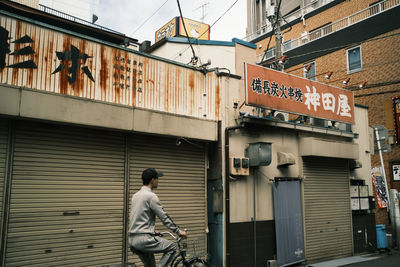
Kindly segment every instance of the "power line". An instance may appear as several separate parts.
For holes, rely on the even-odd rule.
[[[185,32],[191,49],[192,51],[193,56],[191,62],[194,65],[196,65],[198,60],[197,55],[196,57],[195,52],[194,50],[188,34],[184,20],[181,9],[180,5],[179,0],[177,0],[178,7],[180,15]]]
[[[220,17],[211,25],[210,26],[210,27],[199,36],[197,40],[202,37],[205,33],[210,31],[213,26],[230,10],[238,1],[239,0],[236,0]],[[187,47],[181,51],[175,56],[174,61],[177,58],[189,48],[190,47]]]
[[[273,25],[272,31],[273,33],[276,29],[277,23],[278,25],[278,21],[280,18],[280,7],[283,0],[280,0],[277,8],[276,17],[275,23]],[[272,37],[273,34],[271,34],[266,50],[265,49],[264,54],[263,58],[264,58],[266,54],[269,49],[270,44]]]
[[[169,0],[166,0],[156,11],[141,24],[137,29],[133,31],[130,35],[131,36],[137,32],[140,28],[144,26],[147,22],[149,20],[165,5]]]
[[[199,38],[201,38],[206,32],[210,31],[211,28],[225,15],[225,14],[239,1],[237,0],[221,15],[212,25],[210,25],[209,29],[208,29],[201,34]]]

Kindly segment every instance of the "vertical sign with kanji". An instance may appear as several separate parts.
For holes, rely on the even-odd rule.
[[[388,205],[388,196],[387,192],[384,178],[381,169],[381,167],[376,167],[371,170],[371,174],[373,183],[375,189],[376,197],[379,208],[386,208]]]
[[[393,106],[394,120],[396,135],[396,143],[399,143],[400,141],[400,99],[399,97],[395,97],[394,99],[393,97]]]

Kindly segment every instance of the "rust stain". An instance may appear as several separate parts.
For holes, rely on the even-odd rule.
[[[135,57],[137,56],[133,56],[132,63],[132,75],[131,79],[132,83],[132,106],[135,107],[136,105],[136,101],[137,83],[137,74],[138,68],[137,64],[138,62],[138,58]]]
[[[45,52],[44,53],[45,65],[44,72],[45,70],[44,79],[44,90],[49,91],[53,91],[53,88],[51,88],[51,80],[52,78],[50,74],[53,72],[52,67],[52,51],[48,45],[54,38],[54,34],[51,30],[50,32],[46,32],[47,36],[48,34],[47,42],[49,42],[44,45]]]
[[[22,37],[21,35],[22,25],[21,21],[17,20],[16,23],[16,30],[15,39],[11,37],[11,41],[14,41]],[[13,68],[12,71],[12,84],[16,86],[18,86],[18,75],[19,73],[18,68]],[[21,48],[21,44],[15,43],[14,44],[14,51],[15,51]],[[18,62],[18,57],[14,56],[14,59],[13,64],[19,63]]]
[[[66,66],[66,68],[55,75],[59,75],[60,83],[60,93],[63,94],[68,94],[68,90],[69,84],[67,77],[68,72],[67,69],[71,66]],[[71,37],[65,37],[63,41],[63,51],[60,52],[66,51],[71,49]],[[65,64],[68,62],[61,62],[59,59],[59,64]]]
[[[115,86],[113,88],[115,92],[115,103],[120,103],[121,85],[121,74],[123,74],[122,70],[121,72],[121,67],[123,67],[123,64],[121,64],[121,52],[120,50],[116,50],[115,56],[114,59],[114,63],[117,67],[118,68],[114,68],[114,82]]]
[[[164,97],[164,105],[165,111],[169,111],[169,101],[170,81],[170,72],[169,65],[166,65],[165,80]]]
[[[178,105],[180,93],[179,83],[180,77],[180,70],[178,67],[176,70],[175,82],[175,86],[174,91],[175,92],[174,99],[174,108],[173,112],[176,113],[178,113]]]
[[[33,41],[31,44],[32,49],[36,52],[29,57],[31,57],[30,59],[34,61],[37,65],[38,63],[38,59],[37,61],[38,55],[38,51],[36,48],[36,40],[35,29],[33,26],[30,35],[30,36]],[[33,88],[33,74],[34,72],[37,73],[37,69],[34,69],[32,68],[27,70],[28,76],[27,81],[27,85],[29,88]],[[52,48],[51,49],[52,51]]]
[[[74,83],[72,84],[73,92],[74,96],[82,96],[83,87],[82,89],[82,87],[84,83],[83,80],[84,73],[81,69],[83,62],[82,60],[79,60],[78,65],[78,67],[76,75],[76,79]],[[84,45],[84,41],[83,40],[79,40],[79,44],[74,46],[76,46],[79,49],[80,53],[80,54],[85,53]],[[71,47],[69,50],[71,51]]]
[[[127,86],[130,86],[130,64],[128,64],[129,55],[127,51],[124,51],[124,65],[125,69],[124,82],[124,87],[122,103],[128,105],[129,105],[129,102],[127,97],[129,94],[129,87]]]
[[[216,96],[215,99],[215,119],[218,120],[219,118],[220,101],[220,88],[219,79],[217,79],[215,95]]]
[[[194,89],[194,73],[192,70],[189,74],[189,81],[190,97],[190,109],[189,114],[192,115],[193,115],[194,107],[194,100],[195,96]]]
[[[109,71],[108,66],[109,66],[106,55],[106,50],[104,46],[101,46],[101,59],[100,76],[100,80],[101,96],[101,100],[105,101],[107,84],[109,73]]]
[[[57,61],[55,66],[53,66],[54,58],[55,54],[56,56],[56,51],[52,50],[54,49],[54,41],[56,38],[54,32],[52,32],[52,33],[48,40],[48,47],[47,51],[49,59],[48,62],[48,70],[46,76],[47,81],[48,79],[49,89],[48,91],[50,91],[54,92],[55,90],[54,85],[55,81],[53,75],[50,74],[55,70],[58,65],[56,64],[58,63]]]

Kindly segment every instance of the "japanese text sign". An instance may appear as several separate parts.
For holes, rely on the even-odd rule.
[[[400,141],[400,99],[399,97],[395,97],[394,99],[393,97],[394,115],[395,124],[396,136],[396,143],[399,143]]]
[[[255,65],[245,63],[246,81],[245,79],[246,93],[246,104],[250,105],[278,110],[320,118],[347,123],[354,123],[354,96],[352,92],[325,84],[313,81],[303,78]]]

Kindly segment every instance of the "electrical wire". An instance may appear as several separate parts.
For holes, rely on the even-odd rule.
[[[202,33],[197,40],[202,37],[205,33],[210,31],[213,26],[230,10],[238,1],[239,0],[236,0],[220,17],[211,25],[210,26],[207,30]],[[176,59],[184,53],[189,47],[186,47],[175,56],[174,60]]]
[[[290,28],[284,32],[283,31],[282,35],[288,33],[286,32],[290,32],[292,29],[292,25],[286,20],[284,16],[282,16],[283,20],[285,21],[287,25],[289,25]]]
[[[210,25],[209,29],[208,29],[201,34],[199,38],[201,38],[206,32],[210,31],[211,28],[225,15],[225,14],[239,1],[237,0],[221,15],[212,25]]]
[[[196,57],[195,52],[194,50],[188,34],[184,20],[181,9],[179,0],[177,0],[178,7],[180,15],[185,32],[191,49],[192,51],[193,56],[191,60],[191,63],[194,65],[196,65],[198,60],[197,55]]]
[[[169,0],[166,0],[153,14],[149,17],[137,28],[135,28],[137,29],[133,31],[129,36],[131,36],[137,32],[140,28],[144,26],[147,22],[149,20],[165,5]]]
[[[283,0],[280,0],[278,5],[276,15],[276,19],[272,29],[272,33],[273,32],[276,30],[276,26],[277,26],[280,15],[279,16],[280,12],[280,7]],[[264,58],[269,49],[270,44],[273,34],[271,34],[269,40],[267,47],[268,48],[264,51],[264,55],[263,58]]]

